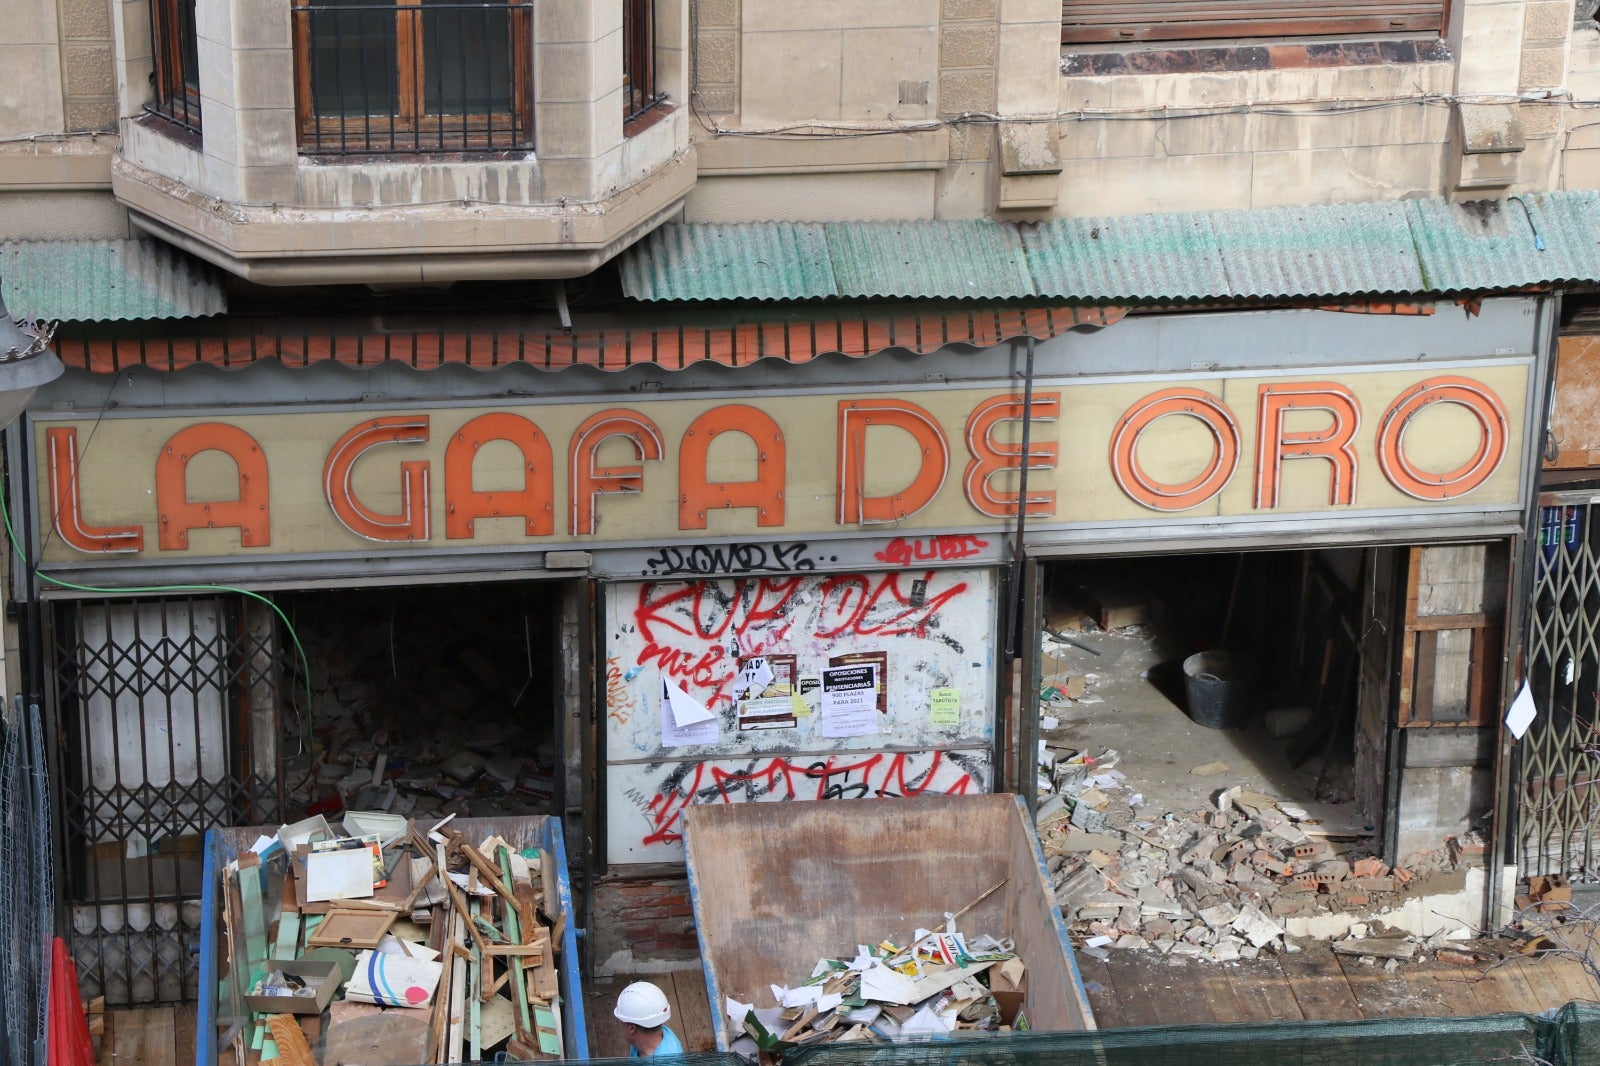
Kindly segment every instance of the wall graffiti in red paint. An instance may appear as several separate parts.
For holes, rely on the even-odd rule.
[[[913,563],[960,560],[976,557],[990,545],[988,541],[976,535],[938,535],[925,538],[895,538],[883,550],[874,554],[878,561],[895,566],[907,566]]]
[[[967,581],[954,581],[938,589],[937,571],[843,574],[820,579],[810,576],[640,583],[631,620],[642,642],[635,665],[657,668],[665,678],[687,685],[711,709],[729,704],[737,658],[788,649],[803,641],[834,642],[850,638],[925,637],[939,626],[940,615],[969,590]]]
[[[954,795],[986,790],[986,766],[978,759],[966,754],[934,751],[930,753],[891,753],[845,754],[812,760],[784,757],[755,760],[736,770],[724,769],[713,763],[695,762],[677,764],[645,807],[648,826],[640,841],[641,845],[672,844],[682,841],[680,815],[691,804],[912,797],[926,793]]]

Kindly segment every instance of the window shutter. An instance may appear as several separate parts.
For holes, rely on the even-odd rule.
[[[1066,44],[1272,38],[1308,36],[1442,33],[1445,0],[1422,2],[1337,2],[1306,3],[1289,0],[1064,0],[1062,42]]]

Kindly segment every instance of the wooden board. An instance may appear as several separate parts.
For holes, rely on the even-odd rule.
[[[327,913],[306,940],[308,947],[322,946],[355,949],[375,948],[396,919],[397,913],[390,911],[364,910],[348,910],[335,907]]]
[[[1297,953],[1286,953],[1279,957],[1279,961],[1304,1017],[1309,1020],[1354,1020],[1363,1016],[1343,972],[1328,945],[1320,942],[1312,942]]]
[[[360,1017],[332,1026],[328,1029],[322,1056],[322,1066],[412,1066],[425,1060],[428,1037],[428,1011],[391,1010],[380,1015]]]
[[[1121,999],[1116,990],[1114,980],[1105,962],[1080,954],[1078,960],[1080,972],[1098,1029],[1124,1028],[1127,1024],[1121,1009]]]
[[[1228,981],[1242,1010],[1248,1014],[1244,1021],[1298,1021],[1304,1018],[1283,969],[1276,959],[1263,956],[1247,965],[1228,966]]]
[[[111,1050],[111,1061],[117,1065],[135,1063],[141,1066],[176,1066],[175,1027],[175,1012],[171,1006],[117,1011],[107,1034]]]
[[[676,1007],[672,1024],[686,1050],[692,1052],[713,1050],[714,1042],[710,1035],[712,1031],[710,1011],[703,976],[699,971],[679,970],[670,975],[674,986]]]

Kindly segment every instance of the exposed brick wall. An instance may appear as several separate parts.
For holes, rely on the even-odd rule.
[[[699,949],[686,877],[679,876],[642,879],[607,879],[595,886],[592,929],[595,963],[601,966],[619,951],[631,952],[633,960],[683,961],[697,956]]]

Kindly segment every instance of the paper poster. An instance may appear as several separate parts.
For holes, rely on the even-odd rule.
[[[1538,715],[1529,684],[1525,681],[1508,711],[1504,723],[1515,738],[1520,739]]]
[[[739,671],[734,683],[738,726],[739,730],[797,728],[798,724],[794,700],[796,664],[795,655],[773,655],[742,658],[738,659]]]
[[[839,667],[857,665],[872,665],[876,666],[877,708],[881,714],[888,714],[887,678],[888,674],[888,653],[883,651],[848,653],[830,658],[829,667]]]
[[[960,718],[960,699],[959,690],[954,688],[935,688],[930,693],[930,722],[938,726],[958,726]]]
[[[822,682],[820,676],[808,675],[799,678],[795,698],[796,709],[795,713],[799,716],[811,716],[817,714],[820,703]]]
[[[679,685],[663,679],[663,690],[660,709],[663,748],[716,743],[718,739],[717,718]]]
[[[877,667],[873,664],[833,667],[823,671],[820,703],[821,733],[824,737],[842,738],[877,734],[879,730]]]

